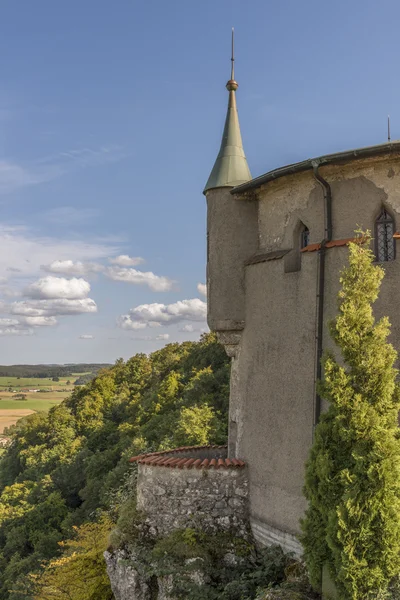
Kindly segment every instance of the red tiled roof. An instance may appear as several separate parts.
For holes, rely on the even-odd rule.
[[[194,446],[182,447],[170,450],[150,453],[136,456],[129,459],[129,462],[135,462],[149,466],[161,466],[171,468],[189,469],[191,468],[202,469],[206,468],[208,469],[212,468],[216,469],[221,468],[240,468],[245,466],[245,462],[239,459],[219,458],[196,458],[196,454],[204,450],[208,451],[213,450],[226,450],[227,446],[210,445],[208,446]],[[189,454],[193,451],[193,457],[174,457],[175,454],[184,452]]]

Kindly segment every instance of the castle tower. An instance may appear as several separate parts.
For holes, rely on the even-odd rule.
[[[236,102],[236,92],[239,86],[234,77],[234,39],[232,30],[231,78],[226,85],[229,95],[228,107],[220,150],[204,190],[207,200],[207,290],[208,324],[210,329],[217,332],[229,355],[233,358],[232,368],[230,404],[229,454],[232,458],[237,456],[238,425],[240,421],[238,413],[240,403],[235,392],[235,370],[237,363],[239,343],[244,324],[245,300],[244,261],[257,250],[257,204],[252,195],[239,199],[231,194],[231,190],[236,186],[249,181],[251,177],[243,147]]]

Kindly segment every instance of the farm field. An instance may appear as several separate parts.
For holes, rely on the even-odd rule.
[[[0,433],[5,429],[3,428],[8,427],[13,424],[18,420],[23,417],[34,413],[34,410],[24,409],[19,409],[15,410],[11,409],[2,409],[0,412]]]
[[[7,389],[11,387],[19,392],[21,388],[48,389],[67,388],[73,389],[73,382],[75,379],[84,374],[71,374],[71,377],[61,377],[58,381],[54,381],[50,378],[28,378],[20,377],[0,376],[0,391],[5,388]]]
[[[68,378],[61,378],[56,382],[51,379],[34,378],[0,377],[0,435],[4,432],[4,428],[16,423],[21,418],[34,412],[47,411],[53,406],[59,403],[72,392],[74,388],[73,383],[77,376],[72,375]],[[27,398],[22,400],[15,398],[16,394],[23,394]],[[41,390],[37,392],[28,390]]]

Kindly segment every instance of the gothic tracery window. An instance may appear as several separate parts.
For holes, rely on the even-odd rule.
[[[380,262],[392,261],[395,257],[395,241],[393,237],[395,230],[395,226],[394,219],[386,209],[382,207],[382,210],[375,222],[375,235],[376,257],[377,261]]]

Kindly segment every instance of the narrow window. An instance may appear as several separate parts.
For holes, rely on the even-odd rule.
[[[291,250],[285,257],[284,265],[284,269],[285,273],[298,272],[301,268],[301,250],[309,245],[310,237],[310,233],[308,228],[305,224],[300,221],[298,221],[294,229],[293,234],[293,245]]]
[[[377,261],[380,262],[392,261],[395,257],[395,241],[393,237],[395,229],[394,219],[384,207],[375,222],[375,235],[376,257]]]
[[[300,233],[300,248],[302,249],[309,245],[310,234],[309,230],[305,225]]]

